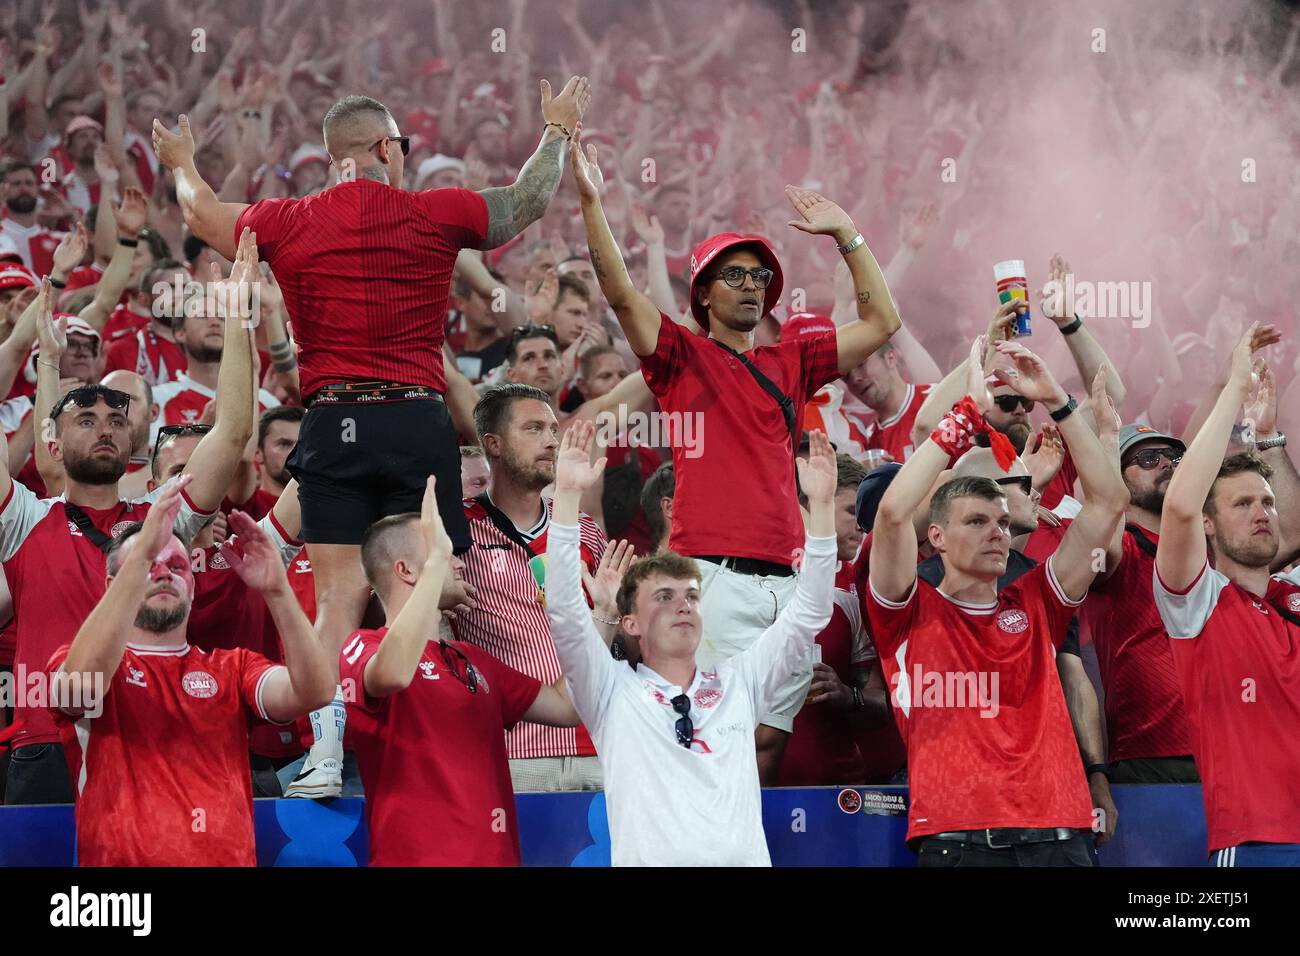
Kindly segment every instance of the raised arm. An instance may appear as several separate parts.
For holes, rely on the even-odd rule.
[[[869,568],[870,587],[886,601],[903,601],[911,591],[916,581],[917,537],[912,516],[929,495],[936,481],[956,456],[968,448],[974,427],[973,416],[982,416],[993,404],[985,379],[984,364],[987,336],[981,336],[973,343],[969,358],[962,364],[966,367],[965,391],[970,400],[961,402],[943,417],[934,433],[944,441],[942,445],[931,435],[925,438],[895,476],[880,503],[873,526]]]
[[[570,137],[574,135],[590,100],[590,90],[587,77],[573,76],[559,93],[552,97],[549,81],[541,79],[542,114],[546,124],[539,146],[521,169],[516,181],[509,186],[484,189],[480,192],[487,204],[489,221],[486,239],[480,248],[491,249],[508,242],[541,217],[554,194],[562,175],[565,148]]]
[[[391,624],[374,656],[366,664],[364,675],[365,691],[368,696],[379,698],[389,696],[408,687],[431,635],[437,635],[440,618],[439,600],[444,580],[448,576],[452,552],[452,546],[438,511],[436,497],[436,478],[429,476],[421,509],[420,528],[426,547],[427,555],[419,577],[406,603]]]
[[[841,250],[851,247],[844,256],[854,284],[858,320],[836,329],[840,375],[848,374],[892,336],[901,326],[898,311],[878,263],[848,215],[841,207],[815,192],[787,185],[785,192],[797,215],[788,225],[810,234],[832,236]]]
[[[528,322],[528,313],[524,298],[503,282],[498,282],[481,259],[481,254],[474,250],[462,249],[457,256],[454,271],[474,292],[488,301],[490,313],[502,334],[509,335],[514,328]]]
[[[585,150],[577,138],[570,154],[570,164],[577,182],[591,260],[603,295],[612,308],[633,352],[640,358],[653,354],[658,341],[661,318],[660,311],[649,297],[637,290],[630,278],[616,240],[612,233],[600,202],[600,190],[604,180],[597,162],[597,152],[594,145],[588,145]]]
[[[1052,257],[1049,264],[1049,283],[1043,296],[1043,310],[1062,333],[1081,380],[1086,383],[1093,382],[1098,372],[1104,370],[1106,377],[1106,391],[1116,408],[1121,407],[1126,396],[1126,390],[1118,372],[1101,345],[1086,324],[1076,317],[1073,289],[1069,263],[1058,254]]]
[[[172,171],[175,179],[177,199],[186,223],[192,232],[227,259],[233,261],[236,255],[235,229],[238,219],[248,204],[220,202],[212,188],[199,175],[194,161],[195,145],[187,114],[180,114],[178,133],[172,133],[156,118],[153,127],[153,146],[161,164]]]
[[[1300,475],[1284,444],[1276,444],[1258,451],[1259,457],[1273,469],[1269,480],[1277,502],[1279,516],[1281,545],[1271,568],[1276,572],[1284,569],[1300,557]],[[1277,440],[1282,437],[1277,427],[1277,383],[1272,368],[1265,362],[1260,360],[1255,363],[1259,381],[1258,388],[1245,405],[1243,419],[1250,428],[1257,446]]]
[[[1107,452],[1084,418],[1076,410],[1057,423],[1062,437],[1071,451],[1083,488],[1083,506],[1050,559],[1053,574],[1070,602],[1081,601],[1103,564],[1097,558],[1105,553],[1129,501],[1129,494],[1119,470],[1118,455]],[[1004,376],[1009,385],[1023,396],[1043,403],[1050,412],[1060,412],[1071,399],[1039,357],[1017,342],[999,342],[996,351],[1012,360],[1014,367]],[[1115,449],[1114,437],[1120,426],[1119,419],[1106,391],[1104,374],[1099,370],[1092,381],[1092,400],[1099,428],[1106,432],[1108,444]]]
[[[243,452],[253,433],[255,395],[251,333],[248,320],[240,316],[240,289],[250,289],[259,280],[256,234],[244,229],[229,280],[221,283],[219,267],[214,264],[210,281],[218,285],[217,301],[225,315],[223,351],[218,375],[215,426],[199,441],[184,472],[195,476],[189,491],[189,500],[198,512],[212,512],[219,507],[242,458]]]
[[[189,479],[181,476],[166,486],[146,516],[141,530],[122,559],[103,596],[79,628],[61,668],[55,676],[52,690],[60,701],[80,701],[93,705],[96,686],[95,675],[101,675],[98,688],[106,687],[119,666],[138,611],[154,577],[153,568],[163,550],[173,537],[173,527],[181,505],[181,493]],[[182,569],[160,566],[174,574],[183,569],[186,556],[181,554]],[[88,709],[84,707],[62,709],[75,715]]]
[[[121,203],[112,209],[111,215],[116,224],[117,240],[110,260],[97,286],[94,300],[78,313],[80,317],[98,331],[102,330],[112,312],[117,306],[128,283],[138,241],[138,235],[147,220],[148,204],[144,195],[138,188],[126,187]]]
[[[337,679],[337,667],[289,585],[282,557],[271,537],[246,514],[236,510],[228,516],[232,536],[220,546],[221,553],[248,587],[260,593],[271,614],[283,648],[285,668],[275,668],[267,678],[262,691],[262,703],[268,719],[278,722],[286,722],[325,705],[332,699]]]
[[[1224,458],[1238,411],[1249,395],[1254,350],[1277,339],[1274,328],[1254,323],[1242,336],[1232,353],[1229,376],[1204,423],[1188,446],[1166,489],[1156,561],[1157,571],[1166,588],[1172,591],[1186,590],[1205,566],[1206,552],[1203,509]]]
[[[593,621],[582,592],[582,564],[580,551],[579,500],[583,491],[603,473],[606,459],[600,458],[593,464],[590,459],[595,433],[595,427],[587,421],[572,426],[564,435],[556,454],[555,491],[547,548],[547,595],[546,608],[561,669],[568,679],[577,711],[590,729],[597,732],[613,691],[615,662]]]

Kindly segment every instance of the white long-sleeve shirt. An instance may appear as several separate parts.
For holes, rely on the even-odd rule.
[[[635,671],[613,658],[594,626],[582,593],[578,528],[552,523],[548,540],[547,607],[554,644],[578,713],[593,737],[603,769],[613,865],[730,866],[771,865],[761,819],[761,797],[754,742],[755,729],[773,695],[808,658],[809,649],[831,616],[837,539],[807,536],[802,569],[794,596],[775,621],[747,650],[707,671],[698,670],[689,689],[695,741],[689,750],[677,742],[672,699],[684,692],[641,663]]]

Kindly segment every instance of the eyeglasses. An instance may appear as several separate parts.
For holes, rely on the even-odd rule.
[[[95,356],[98,352],[98,344],[97,340],[88,338],[80,335],[69,335],[65,351],[70,354]]]
[[[720,278],[731,288],[741,288],[747,275],[752,279],[756,289],[762,289],[766,288],[774,275],[773,270],[761,267],[751,269],[747,269],[737,266],[729,266],[720,270],[714,278]]]
[[[994,396],[993,401],[1000,410],[1005,413],[1013,413],[1016,409],[1018,405],[1022,405],[1026,413],[1032,412],[1035,405],[1035,402],[1022,396],[1013,394]]]
[[[1000,486],[1004,486],[1017,485],[1026,496],[1032,496],[1033,492],[1032,483],[1032,477],[1028,475],[1022,476],[1012,476],[996,478],[993,481]]]
[[[1162,459],[1168,460],[1172,466],[1177,466],[1181,460],[1182,452],[1172,447],[1144,448],[1131,456],[1123,466],[1125,468],[1135,463],[1144,470],[1153,470],[1159,466]]]
[[[160,448],[165,441],[172,437],[180,437],[188,435],[204,435],[211,431],[213,425],[201,424],[174,424],[164,425],[159,428],[151,460],[156,461]]]
[[[466,686],[471,694],[476,694],[478,685],[477,673],[467,657],[458,649],[444,641],[440,641],[440,650],[444,662],[454,677]],[[460,672],[454,659],[449,656],[449,652],[464,665],[464,675]]]
[[[691,699],[685,694],[681,694],[671,700],[672,709],[680,716],[675,725],[676,738],[679,744],[689,749],[692,744],[694,737],[693,723],[690,717]]]
[[[408,156],[410,151],[411,139],[409,136],[388,136],[376,141],[371,147],[372,149],[381,143],[395,141],[399,143],[403,157]]]
[[[100,398],[112,409],[126,409],[132,397],[128,393],[101,385],[92,385],[72,389],[57,402],[51,413],[51,419],[57,420],[70,401],[80,408],[93,408]]]

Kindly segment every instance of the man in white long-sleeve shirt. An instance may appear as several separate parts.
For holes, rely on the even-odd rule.
[[[809,499],[810,521],[795,597],[753,645],[709,671],[696,668],[696,652],[702,636],[699,574],[693,560],[670,552],[642,559],[628,571],[618,592],[622,630],[639,641],[642,658],[635,670],[610,657],[583,597],[577,521],[579,495],[601,475],[605,460],[590,464],[593,425],[584,422],[566,432],[557,460],[554,504],[548,546],[547,611],[560,664],[569,682],[575,706],[592,735],[603,768],[614,865],[771,865],[761,820],[761,798],[753,735],[773,696],[806,659],[815,637],[831,618],[836,543],[833,508],[836,479],[835,456],[823,432],[813,432],[809,462],[799,462],[801,484]]]

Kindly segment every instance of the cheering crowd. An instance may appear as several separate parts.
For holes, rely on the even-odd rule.
[[[738,48],[737,32],[761,23],[790,38],[774,7],[736,5],[715,31],[678,43],[668,0],[650,2],[643,34],[570,4],[509,3],[500,37],[472,11],[433,0],[414,34],[404,11],[364,17],[346,38],[298,3],[190,12],[171,2],[83,7],[12,4],[0,46],[0,425],[0,549],[7,595],[0,661],[19,693],[6,702],[4,802],[76,803],[81,864],[251,865],[251,797],[364,795],[374,865],[517,865],[514,791],[606,790],[614,864],[767,865],[759,787],[908,783],[910,843],[921,865],[1088,865],[1119,824],[1110,783],[1199,782],[1217,865],[1300,865],[1300,747],[1285,730],[1300,720],[1300,482],[1284,434],[1300,403],[1287,255],[1295,241],[1296,191],[1270,180],[1240,206],[1220,188],[1193,207],[1132,172],[1116,193],[1172,209],[1138,256],[1162,285],[1129,322],[1109,321],[1060,255],[996,306],[987,245],[968,232],[997,183],[978,172],[940,187],[941,157],[1014,171],[1018,160],[961,101],[955,78],[970,50],[921,2],[870,25],[864,5],[797,10],[821,56],[792,56],[788,74]],[[1191,310],[1205,287],[1171,291],[1193,252],[1228,268],[1217,309]],[[1296,108],[1283,92],[1300,24],[1248,101],[1262,115]],[[1140,171],[1170,157],[1173,132],[1111,105],[1104,122],[1143,131]],[[1250,66],[1251,25],[1227,39],[1207,15],[1197,52]],[[997,242],[1039,248],[1034,227],[997,224]],[[881,103],[929,127],[880,129]],[[999,5],[986,2],[961,16],[995,22]],[[540,84],[572,61],[591,72]]]

